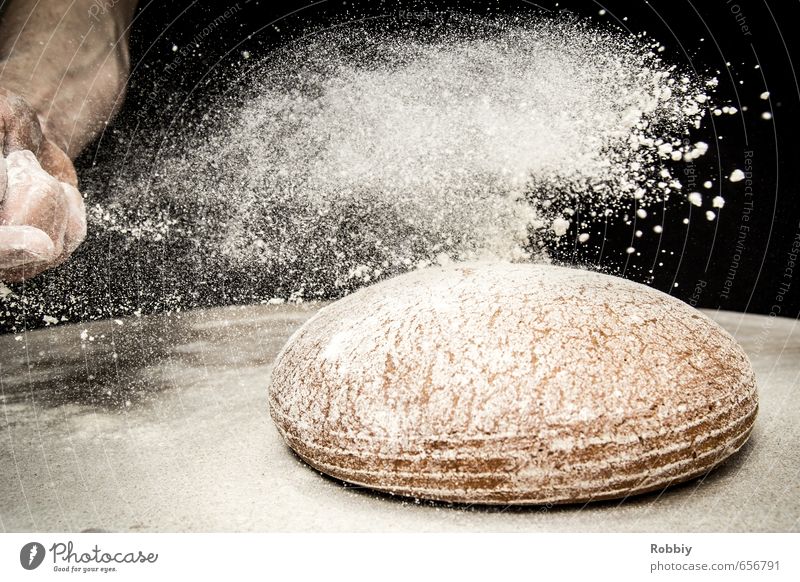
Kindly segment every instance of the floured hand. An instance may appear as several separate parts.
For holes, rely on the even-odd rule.
[[[76,188],[77,181],[73,166],[66,154],[42,134],[36,114],[19,98],[0,89],[0,116],[4,159],[0,157],[0,281],[16,282],[32,277],[65,261],[86,237],[86,215],[82,197]]]
[[[5,181],[5,190],[0,207],[0,281],[18,281],[29,278],[61,263],[77,248],[86,236],[86,213],[81,195],[74,186],[58,180],[43,170],[35,156],[28,149],[11,153],[0,165],[0,188]]]
[[[31,277],[66,260],[85,238],[86,230],[85,208],[81,195],[74,186],[58,180],[43,170],[32,152],[25,150],[10,153],[1,165],[0,172],[7,181],[4,197],[0,206],[0,280],[17,281]],[[0,187],[4,180],[0,177]]]

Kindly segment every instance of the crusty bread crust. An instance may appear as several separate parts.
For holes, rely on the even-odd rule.
[[[497,504],[573,503],[622,497],[657,489],[704,474],[739,449],[749,437],[758,409],[754,374],[748,358],[732,337],[706,316],[673,297],[637,283],[594,272],[547,265],[478,263],[414,272],[368,287],[324,308],[294,334],[275,361],[269,391],[270,412],[284,439],[308,464],[338,479],[397,494],[454,502]]]

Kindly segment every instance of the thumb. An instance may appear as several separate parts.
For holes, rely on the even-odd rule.
[[[48,173],[59,181],[64,182],[76,188],[78,183],[76,172],[71,160],[64,152],[45,137],[40,144],[37,154],[41,167]]]

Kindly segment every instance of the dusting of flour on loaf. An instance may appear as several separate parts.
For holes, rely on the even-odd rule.
[[[270,410],[284,437],[303,457],[322,470],[358,483],[441,499],[494,502],[522,499],[528,502],[560,502],[619,496],[646,490],[707,471],[742,445],[751,430],[757,404],[752,367],[736,341],[716,324],[681,301],[643,285],[598,273],[552,266],[477,263],[418,271],[363,289],[321,310],[293,335],[277,359],[271,377]]]

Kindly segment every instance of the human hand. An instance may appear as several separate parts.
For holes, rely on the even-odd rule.
[[[76,188],[77,180],[74,168],[68,156],[42,133],[37,114],[22,98],[0,88],[0,141],[5,159],[0,158],[0,281],[15,282],[32,277],[61,263],[69,257],[86,237],[86,215],[82,197]]]

